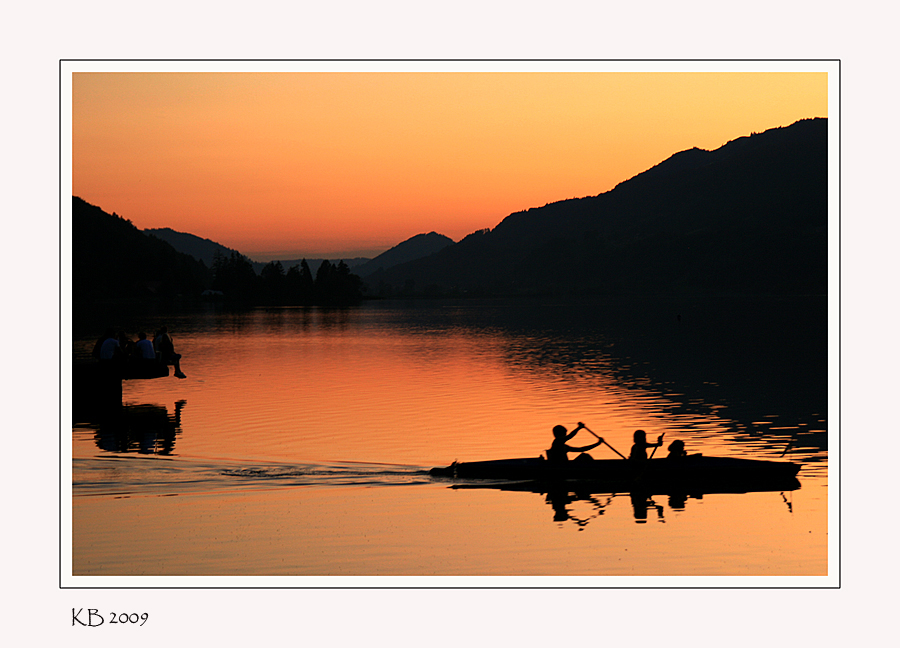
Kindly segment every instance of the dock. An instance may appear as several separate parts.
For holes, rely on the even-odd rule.
[[[88,361],[74,361],[73,366],[73,383],[72,387],[73,413],[76,419],[92,413],[114,411],[122,407],[123,380],[141,380],[161,378],[169,376],[169,367],[161,362],[153,361],[107,362],[90,360]]]

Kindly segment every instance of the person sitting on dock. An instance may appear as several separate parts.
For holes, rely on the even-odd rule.
[[[138,333],[138,341],[135,346],[135,357],[140,360],[145,361],[156,361],[156,353],[151,341],[147,339],[147,334],[142,331]]]
[[[629,459],[637,461],[644,461],[648,459],[646,449],[653,448],[661,447],[664,434],[659,436],[655,444],[647,443],[646,434],[643,430],[636,430],[633,436],[634,442],[630,452]]]
[[[97,343],[92,354],[99,360],[99,371],[104,380],[112,381],[114,383],[121,378],[125,363],[125,359],[116,333],[114,329],[109,329]]]
[[[135,355],[135,342],[123,331],[119,331],[118,336],[119,347],[123,357],[126,361],[131,360]]]
[[[115,331],[111,329],[107,329],[105,333],[98,338],[93,349],[91,354],[93,358],[98,360],[100,359],[101,351],[103,345],[107,339],[111,337],[115,337]]]
[[[573,438],[579,431],[585,427],[582,423],[578,423],[578,425],[570,434],[564,426],[558,425],[553,428],[554,441],[546,453],[548,460],[552,462],[563,462],[568,461],[568,452],[579,452],[584,453],[598,446],[603,443],[603,439],[599,439],[596,443],[581,447],[574,447],[567,445],[567,441]],[[585,460],[591,460],[590,455],[582,454],[576,458],[576,461]]]
[[[119,340],[114,330],[109,329],[105,335],[103,340],[100,344],[98,354],[99,361],[120,361],[122,356],[122,351]]]
[[[160,360],[167,365],[173,365],[175,370],[174,376],[182,379],[187,377],[180,369],[180,364],[181,354],[175,353],[173,341],[168,332],[167,326],[162,326],[154,337],[153,344],[156,350],[160,355]]]

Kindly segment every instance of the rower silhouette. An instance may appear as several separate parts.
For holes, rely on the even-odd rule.
[[[661,446],[664,434],[659,436],[656,443],[647,443],[646,434],[643,430],[636,430],[633,436],[634,443],[630,452],[629,459],[636,461],[645,461],[648,459],[646,450],[649,448],[656,448]]]
[[[581,453],[574,461],[589,461],[593,459],[591,456],[584,453],[602,444],[604,439],[600,439],[595,443],[586,446],[576,447],[567,445],[567,441],[576,436],[579,431],[585,427],[583,423],[579,422],[575,429],[570,434],[564,426],[558,425],[553,428],[553,433],[554,439],[551,446],[546,452],[548,460],[555,463],[563,463],[568,461],[568,453],[573,452],[577,452]]]

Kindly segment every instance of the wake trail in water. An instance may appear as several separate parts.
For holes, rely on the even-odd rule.
[[[420,485],[433,483],[426,468],[394,464],[324,463],[287,464],[281,463],[235,462],[170,457],[163,459],[151,456],[118,455],[73,460],[73,496],[114,496],[119,497],[198,494],[300,487],[375,487]]]
[[[293,466],[244,467],[224,470],[221,475],[248,481],[270,482],[302,486],[389,486],[431,483],[427,469],[419,467],[395,465],[365,464],[305,464]]]

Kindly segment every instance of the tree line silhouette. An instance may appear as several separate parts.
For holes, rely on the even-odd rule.
[[[213,264],[212,290],[221,292],[224,299],[235,302],[269,306],[288,305],[336,305],[354,303],[361,300],[363,283],[360,277],[351,273],[349,267],[343,260],[335,264],[326,260],[321,263],[314,277],[306,260],[285,270],[280,260],[267,263],[258,275],[254,272],[251,260],[233,251],[229,256],[216,254]]]
[[[257,275],[250,260],[236,252],[217,256],[211,269],[202,261],[177,251],[168,243],[146,234],[118,214],[110,214],[78,197],[73,197],[72,293],[74,316],[88,315],[100,305],[116,307],[126,305],[169,308],[200,302],[205,291],[219,291],[218,298],[226,303],[240,306],[319,305],[341,305],[354,303],[362,299],[362,279],[351,273],[346,263],[323,262],[313,277],[306,261],[285,271],[280,262],[271,262]]]

